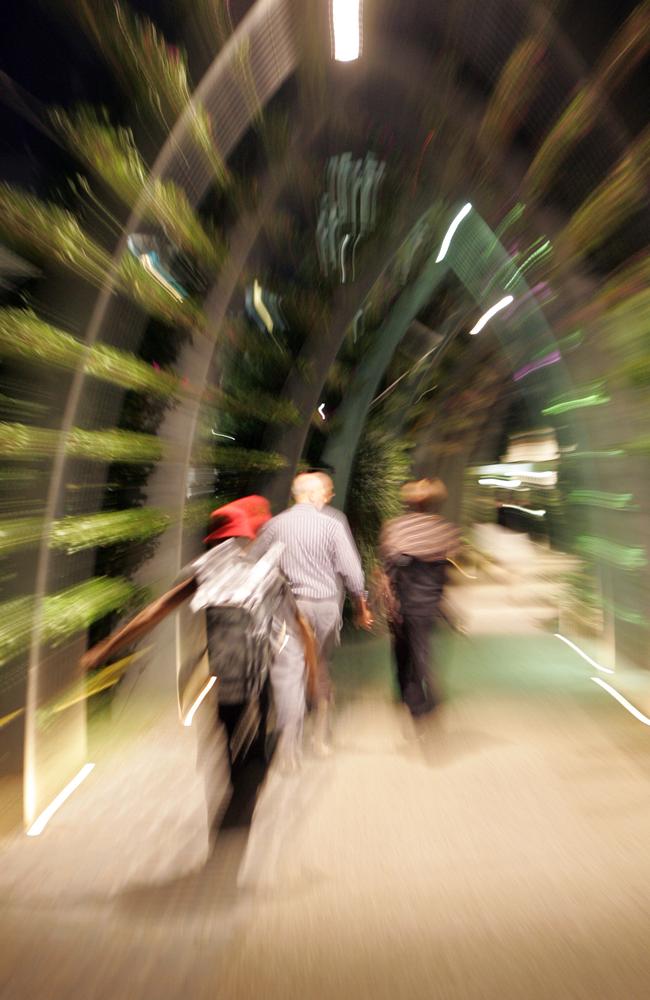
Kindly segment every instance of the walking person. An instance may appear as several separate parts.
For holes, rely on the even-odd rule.
[[[265,526],[255,544],[255,554],[259,555],[276,542],[282,542],[280,566],[289,583],[301,614],[311,626],[317,646],[317,666],[314,687],[316,718],[314,733],[314,750],[322,756],[328,753],[328,714],[331,686],[328,662],[339,639],[341,620],[338,579],[342,580],[355,606],[355,624],[369,630],[374,622],[367,605],[363,572],[360,559],[349,532],[339,518],[323,515],[326,493],[318,473],[304,473],[297,476],[292,484],[293,506],[275,517]],[[271,678],[279,727],[282,731],[280,751],[286,769],[294,769],[299,761],[305,708],[305,681],[304,648],[289,634],[287,641],[276,657],[271,669]]]
[[[437,513],[447,497],[446,487],[440,479],[406,483],[402,490],[402,497],[408,512],[387,522],[383,528],[380,539],[380,553],[386,577],[390,629],[398,682],[402,699],[414,720],[429,718],[441,701],[437,678],[432,667],[432,638],[446,576],[446,560],[455,554],[459,543],[459,530]]]

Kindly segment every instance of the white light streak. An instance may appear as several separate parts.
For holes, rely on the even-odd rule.
[[[346,234],[342,242],[341,250],[340,255],[341,271],[342,275],[342,283],[346,283],[345,258],[345,249],[350,239],[350,234]]]
[[[176,300],[180,302],[184,301],[183,297],[164,277],[153,265],[148,254],[144,254],[139,258],[145,269],[150,275],[172,295]]]
[[[613,669],[602,666],[588,655],[574,643],[564,636],[558,633],[554,633],[555,637],[562,641],[571,648],[587,662],[592,666],[605,673],[612,674],[616,673]]]
[[[448,230],[443,240],[436,262],[437,263],[441,262],[446,255],[453,237],[459,225],[472,209],[471,203],[466,203],[456,216],[450,225]]]
[[[478,484],[484,486],[491,486],[509,489],[517,488],[521,486],[521,481],[518,479],[506,480],[489,478],[482,478],[478,480]]]
[[[186,715],[183,721],[183,725],[186,727],[190,727],[196,712],[207,695],[216,682],[216,676],[212,676],[206,683]]]
[[[253,288],[253,303],[256,310],[268,332],[272,335],[274,326],[273,320],[262,298],[262,289],[257,279],[254,279]]]
[[[79,786],[91,772],[96,765],[93,763],[87,763],[69,783],[64,788],[26,831],[27,836],[34,837],[41,834],[50,820],[63,804]]]
[[[514,297],[511,295],[506,296],[489,309],[483,315],[469,332],[470,335],[475,335],[479,333],[494,315],[508,306],[514,301]]]
[[[502,508],[509,509],[517,510],[536,517],[544,517],[547,512],[543,509],[533,509],[514,504],[502,504]]]
[[[523,481],[531,480],[536,481],[543,485],[555,485],[557,482],[557,473],[551,470],[547,471],[531,471],[520,473]]]
[[[325,420],[326,418],[324,411],[325,405],[324,403],[321,403],[318,408],[318,412],[322,419]]]
[[[332,0],[332,25],[334,48],[334,60],[342,62],[350,62],[359,58],[361,50],[361,0]]]
[[[214,430],[211,431],[212,435],[228,439],[234,441],[237,439],[233,436],[228,434],[218,432]]]
[[[606,691],[640,722],[647,726],[650,726],[650,719],[634,706],[615,689],[609,684],[601,679],[593,676],[591,680]]]

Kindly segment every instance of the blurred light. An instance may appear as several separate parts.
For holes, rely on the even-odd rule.
[[[536,517],[544,517],[546,514],[546,510],[542,509],[534,509],[528,508],[514,504],[501,504],[502,508],[507,509],[511,509],[520,511],[524,513],[529,514]]]
[[[207,695],[216,682],[216,676],[212,676],[206,683],[198,696],[186,715],[183,721],[183,725],[186,727],[190,727],[196,712]]]
[[[544,357],[523,367],[514,374],[513,380],[518,381],[528,375],[540,369],[556,363],[563,359],[559,350],[555,350]]]
[[[269,333],[272,334],[274,327],[273,319],[263,300],[262,293],[262,289],[256,278],[253,284],[253,304],[261,320]]]
[[[511,489],[521,486],[521,481],[518,479],[507,480],[490,478],[483,478],[478,480],[479,485],[486,486],[493,486]]]
[[[318,412],[322,419],[324,420],[326,419],[324,411],[325,405],[324,403],[321,403],[318,408]]]
[[[334,60],[344,62],[354,61],[359,58],[361,50],[361,31],[362,5],[361,0],[332,0],[331,12],[334,49]]]
[[[642,713],[625,698],[614,688],[606,682],[602,681],[600,678],[592,677],[591,680],[606,691],[640,722],[647,726],[650,726],[650,719]]]
[[[216,436],[229,439],[230,440],[234,441],[237,439],[233,436],[228,434],[218,432],[213,429],[211,432],[213,436]]]
[[[179,290],[172,282],[171,278],[163,272],[157,260],[154,259],[155,255],[153,253],[140,256],[140,261],[149,274],[173,296],[177,301],[182,302],[184,297]]]
[[[586,396],[574,399],[556,403],[545,408],[541,411],[545,415],[557,415],[577,409],[588,407],[603,405],[610,402],[610,397],[601,393],[593,393]]]
[[[479,333],[494,315],[508,306],[514,301],[514,297],[511,295],[507,295],[488,310],[483,315],[469,332],[470,335],[475,335]]]
[[[47,824],[61,806],[79,786],[91,772],[96,765],[93,763],[87,763],[69,783],[64,788],[29,828],[26,832],[28,837],[39,836],[43,831]]]
[[[531,480],[531,481],[539,483],[540,485],[553,486],[557,484],[557,472],[551,470],[547,471],[531,471],[533,470],[520,473],[521,477],[524,482]]]
[[[605,673],[614,674],[614,670],[601,665],[594,660],[570,640],[559,633],[554,633],[555,637],[562,641],[571,648],[586,661],[595,668]]]
[[[340,261],[342,278],[341,279],[342,283],[346,283],[345,258],[345,249],[350,239],[350,235],[348,232],[345,236],[342,242],[340,256]]]
[[[471,203],[466,203],[452,222],[443,240],[436,262],[437,263],[441,262],[445,257],[450,245],[451,241],[456,230],[464,218],[468,215],[472,208]]]

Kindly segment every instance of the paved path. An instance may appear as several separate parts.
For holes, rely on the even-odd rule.
[[[224,998],[393,998],[642,1000],[650,991],[649,833],[650,732],[589,681],[589,667],[552,636],[535,638],[445,639],[443,656],[450,697],[442,729],[423,748],[412,739],[407,720],[392,701],[387,651],[383,640],[352,637],[342,649],[337,674],[336,754],[326,761],[308,759],[298,776],[269,774],[259,796],[251,831],[229,824],[207,864],[149,884],[100,878],[93,888],[92,868],[111,863],[119,874],[122,856],[92,852],[93,825],[112,826],[105,793],[122,785],[138,790],[143,816],[153,801],[150,823],[141,833],[166,846],[154,809],[166,780],[179,809],[168,809],[163,828],[183,829],[181,777],[156,772],[174,767],[171,736],[157,768],[150,738],[130,757],[151,780],[130,779],[115,766],[111,785],[97,770],[39,840],[6,846],[3,858],[21,877],[0,877],[6,903],[0,925],[3,941],[0,975],[3,998]]]

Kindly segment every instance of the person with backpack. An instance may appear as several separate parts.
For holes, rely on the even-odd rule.
[[[216,509],[211,516],[211,530],[205,541],[211,548],[179,573],[180,581],[159,598],[151,603],[119,630],[86,652],[79,662],[85,671],[99,666],[118,650],[139,640],[188,599],[193,612],[205,611],[208,636],[208,660],[211,674],[219,679],[218,699],[220,718],[227,732],[230,765],[244,740],[247,710],[262,697],[272,662],[289,634],[300,647],[307,669],[315,670],[315,646],[309,625],[299,613],[290,588],[279,566],[281,546],[276,546],[258,559],[251,554],[250,545],[260,529],[271,517],[268,501],[260,496],[248,496]]]

